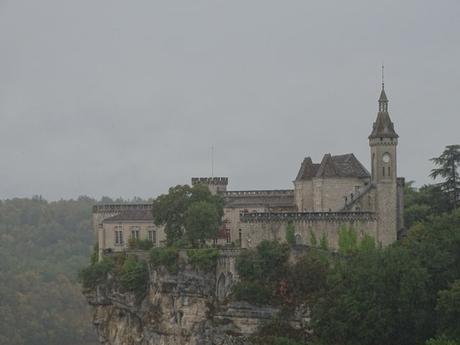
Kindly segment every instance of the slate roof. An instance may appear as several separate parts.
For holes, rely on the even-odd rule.
[[[153,216],[151,210],[127,210],[129,211],[124,211],[114,216],[104,219],[103,223],[104,222],[111,222],[132,221],[147,221],[152,222],[153,220]]]
[[[399,138],[398,134],[394,131],[394,125],[389,116],[388,112],[379,112],[376,120],[373,125],[373,129],[370,135],[369,134],[369,139],[376,138]]]
[[[349,154],[337,155],[325,154],[320,164],[313,163],[310,157],[305,158],[301,165],[299,172],[295,181],[308,180],[314,177],[324,178],[335,177],[345,177],[368,178],[370,175],[366,168],[362,165],[354,155],[351,153]]]
[[[379,100],[378,99],[379,105],[379,110],[376,121],[373,124],[373,128],[371,134],[369,135],[369,139],[376,138],[398,138],[398,136],[394,129],[394,125],[391,119],[387,110],[388,108],[388,99],[384,90],[383,86],[382,84],[382,89]]]

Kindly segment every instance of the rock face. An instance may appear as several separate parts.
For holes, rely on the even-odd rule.
[[[93,322],[96,328],[100,343],[104,345],[244,345],[249,344],[247,337],[256,332],[262,323],[270,319],[278,313],[277,309],[256,307],[243,303],[227,303],[227,301],[218,302],[216,295],[216,277],[214,273],[206,273],[194,270],[188,265],[181,268],[177,274],[172,274],[163,268],[155,269],[149,268],[149,287],[145,296],[138,298],[133,294],[122,290],[120,286],[113,277],[109,277],[105,284],[84,293],[93,310]]]

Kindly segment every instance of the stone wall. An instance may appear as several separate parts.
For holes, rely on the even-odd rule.
[[[279,241],[280,242],[286,241],[286,230],[289,223],[293,224],[295,230],[296,244],[312,245],[311,241],[313,233],[318,243],[323,236],[327,239],[329,248],[334,249],[338,249],[338,233],[341,228],[346,227],[355,229],[360,237],[367,234],[373,237],[376,241],[380,241],[377,231],[377,220],[374,212],[339,212],[333,213],[325,212],[299,213],[250,213],[241,215],[242,239],[242,248],[254,248],[263,240]]]
[[[139,231],[139,240],[149,240],[149,231],[155,231],[155,240],[153,244],[155,246],[161,246],[166,240],[166,236],[164,230],[164,226],[156,226],[152,221],[122,221],[120,222],[104,222],[103,225],[99,226],[98,233],[99,250],[104,252],[104,249],[109,248],[116,252],[126,250],[128,247],[131,236],[131,231],[135,229]],[[123,234],[123,243],[119,244],[115,243],[115,230],[121,230]]]

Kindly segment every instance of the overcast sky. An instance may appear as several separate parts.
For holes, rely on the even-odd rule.
[[[170,185],[189,183],[190,176],[211,176],[211,146],[215,147],[215,175],[230,177],[230,189],[290,188],[303,158],[308,155],[318,162],[325,153],[339,154],[352,152],[369,168],[368,136],[377,112],[377,99],[380,93],[381,63],[385,63],[385,88],[390,101],[390,114],[399,135],[399,175],[421,184],[429,182],[430,158],[441,153],[445,145],[460,143],[460,0],[359,1],[255,0],[0,0],[0,199],[41,195],[48,199],[74,198],[80,195],[122,197],[150,197],[165,192]]]

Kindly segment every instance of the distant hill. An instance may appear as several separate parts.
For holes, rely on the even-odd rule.
[[[37,197],[30,199],[16,199],[0,201],[0,344],[19,345],[93,345],[97,343],[86,304],[77,281],[77,275],[80,268],[88,264],[92,246],[95,240],[91,225],[91,207],[95,200],[83,196],[76,200],[49,202]]]

